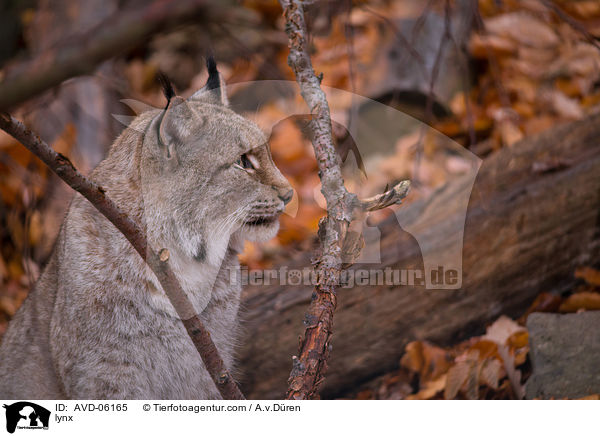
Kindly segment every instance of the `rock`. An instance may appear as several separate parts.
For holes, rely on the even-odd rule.
[[[544,399],[557,398],[577,398],[600,393],[600,310],[579,313],[562,315],[558,314],[534,313],[528,317],[527,326],[529,333],[533,373],[526,385],[526,399],[540,398]]]

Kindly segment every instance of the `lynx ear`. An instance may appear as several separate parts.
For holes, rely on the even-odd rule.
[[[157,141],[159,146],[163,151],[167,159],[171,159],[175,154],[175,149],[177,145],[184,142],[185,137],[189,134],[189,130],[194,121],[194,114],[192,110],[188,105],[185,99],[176,95],[171,82],[165,74],[159,72],[158,79],[162,87],[163,92],[167,101],[166,106],[155,122],[156,126]]]
[[[159,71],[157,78],[162,88],[163,93],[167,101],[165,108],[165,112],[170,105],[171,99],[175,96],[175,92],[172,84],[168,77],[163,73]]]
[[[192,95],[189,99],[191,101],[207,101],[228,106],[229,102],[226,93],[226,86],[222,75],[218,72],[216,63],[213,57],[209,56],[206,61],[207,69],[209,76],[205,86]]]
[[[189,130],[194,119],[194,114],[183,97],[176,96],[171,99],[158,119],[157,132],[158,141],[159,145],[164,151],[167,159],[171,159],[175,154],[175,150],[178,144],[183,143],[185,137],[189,134]]]

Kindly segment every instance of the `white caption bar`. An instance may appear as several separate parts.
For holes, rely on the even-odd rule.
[[[598,431],[598,414],[600,405],[598,401],[355,401],[88,401],[36,401],[4,400],[0,421],[0,434],[31,435],[106,435],[127,433],[150,435],[233,433],[269,435],[346,434],[449,434],[466,435],[561,434],[588,434]]]

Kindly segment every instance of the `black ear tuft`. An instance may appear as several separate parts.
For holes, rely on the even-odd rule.
[[[205,86],[207,90],[215,89],[220,87],[220,80],[218,71],[216,63],[212,55],[207,58],[206,63],[209,76]]]
[[[158,80],[161,85],[163,89],[163,92],[167,100],[167,103],[165,107],[165,111],[167,109],[170,103],[171,99],[175,96],[175,92],[171,83],[169,79],[164,73],[160,72],[159,72],[157,76]]]

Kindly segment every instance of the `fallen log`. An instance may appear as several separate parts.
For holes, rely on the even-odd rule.
[[[600,115],[593,115],[583,120],[559,126],[538,136],[527,138],[510,148],[504,148],[486,158],[478,173],[468,207],[464,238],[462,288],[455,290],[432,290],[419,286],[359,286],[340,290],[332,340],[331,358],[321,392],[323,398],[333,398],[365,381],[396,368],[406,344],[413,340],[427,340],[444,345],[484,332],[486,325],[502,314],[521,315],[540,291],[563,291],[573,284],[575,266],[597,264],[600,251]],[[239,357],[242,388],[249,398],[281,398],[286,390],[286,382],[303,328],[303,317],[311,297],[312,287],[272,285],[247,287],[244,299],[246,336]],[[424,268],[420,246],[392,217],[381,225],[381,266],[397,269]],[[439,190],[427,203],[415,202],[402,207],[425,223],[428,240],[442,251],[445,243],[443,224],[456,219],[460,211],[448,205],[455,192],[448,188]],[[285,263],[288,268],[310,267],[310,253],[305,253]]]

